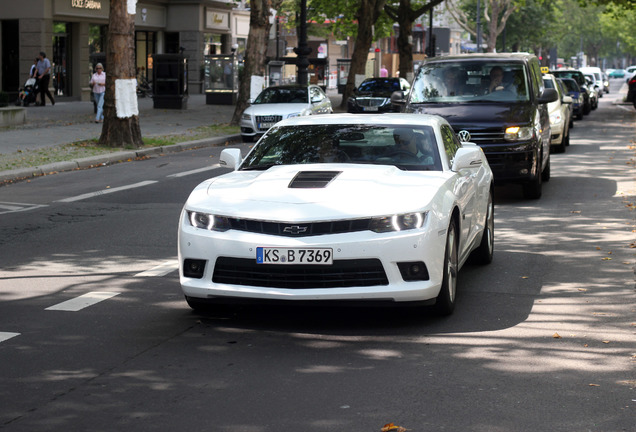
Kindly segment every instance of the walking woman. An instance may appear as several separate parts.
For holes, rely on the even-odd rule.
[[[99,62],[95,67],[95,72],[92,76],[90,82],[92,89],[94,99],[97,104],[97,111],[95,121],[95,123],[103,122],[103,112],[104,100],[106,81],[106,75],[103,69],[103,65]]]

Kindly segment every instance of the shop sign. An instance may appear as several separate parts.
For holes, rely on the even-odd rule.
[[[95,0],[71,0],[71,7],[74,8],[84,9],[97,10],[101,10],[102,6],[101,1]]]
[[[212,10],[206,10],[206,28],[213,28],[220,29],[229,30],[229,13],[216,11]]]

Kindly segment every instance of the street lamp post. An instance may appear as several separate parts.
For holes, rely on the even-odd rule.
[[[311,48],[307,44],[307,17],[306,19],[307,0],[300,0],[299,35],[299,40],[298,47],[293,50],[298,55],[297,66],[297,82],[305,86],[308,82],[307,72],[309,64],[309,61],[307,57],[311,52]]]

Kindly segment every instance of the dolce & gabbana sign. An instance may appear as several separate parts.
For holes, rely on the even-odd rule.
[[[71,0],[71,7],[80,9],[101,10],[102,8],[101,1],[95,0]]]

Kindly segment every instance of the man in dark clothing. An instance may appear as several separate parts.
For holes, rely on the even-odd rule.
[[[50,75],[51,64],[49,60],[44,52],[40,52],[39,60],[36,66],[37,68],[37,76],[41,101],[41,105],[43,106],[46,104],[45,98],[45,94],[49,98],[53,106],[55,102],[49,89]]]

